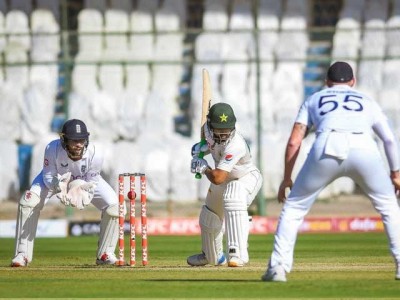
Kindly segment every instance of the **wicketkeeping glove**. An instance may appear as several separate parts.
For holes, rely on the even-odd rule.
[[[195,144],[194,144],[191,149],[191,153],[192,157],[196,157],[197,158],[200,152],[202,152],[206,154],[208,154],[209,149],[207,143],[206,143],[203,145],[202,146],[200,142]]]
[[[197,158],[193,158],[191,162],[191,173],[197,173],[204,174],[205,170],[210,167],[205,159]]]
[[[58,174],[57,173],[57,178],[53,178],[53,189],[56,193],[56,197],[60,200],[61,203],[67,206],[70,205],[71,201],[70,197],[67,194],[68,183],[69,183],[71,176],[71,172],[68,172],[62,175]]]
[[[90,204],[93,198],[96,185],[95,183],[91,182],[87,182],[83,180],[79,179],[73,181],[71,181],[69,185],[68,197],[71,198],[70,203],[72,207],[76,207],[81,210],[86,206]]]

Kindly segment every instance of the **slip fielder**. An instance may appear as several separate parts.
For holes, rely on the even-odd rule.
[[[286,147],[284,177],[278,191],[278,200],[284,203],[275,235],[273,251],[267,266],[267,270],[262,277],[262,281],[286,281],[286,274],[291,271],[293,263],[293,253],[299,227],[319,193],[330,183],[339,177],[346,176],[352,178],[371,200],[374,207],[380,213],[389,241],[389,246],[397,268],[396,279],[400,279],[400,210],[396,196],[400,188],[400,179],[398,150],[395,137],[389,125],[386,117],[376,102],[353,88],[355,80],[351,66],[344,62],[335,62],[328,70],[326,78],[326,88],[310,96],[301,106]],[[292,171],[303,140],[307,132],[313,126],[316,131],[316,138],[306,160],[293,185],[291,177]],[[382,140],[390,170],[389,176],[373,136],[373,132]],[[286,200],[285,192],[286,188],[292,188]]]

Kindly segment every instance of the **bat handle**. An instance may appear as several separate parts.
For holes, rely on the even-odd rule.
[[[200,173],[196,173],[195,176],[196,179],[200,179],[202,178],[202,174]],[[204,139],[203,138],[200,142],[200,147],[206,144],[206,140]],[[203,158],[204,156],[204,152],[199,152],[198,158]]]

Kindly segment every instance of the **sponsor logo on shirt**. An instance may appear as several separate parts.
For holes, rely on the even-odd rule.
[[[224,159],[227,161],[231,161],[233,159],[233,155],[231,154],[227,154]]]

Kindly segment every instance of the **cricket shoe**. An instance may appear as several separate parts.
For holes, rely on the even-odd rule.
[[[400,280],[400,263],[398,266],[397,264],[397,269],[395,278],[396,280]]]
[[[187,259],[187,263],[192,266],[204,266],[208,264],[209,264],[208,260],[203,252],[200,254],[196,254],[188,257]],[[219,258],[217,264],[217,266],[225,265],[226,263],[226,258],[224,254],[222,253]]]
[[[228,266],[231,267],[242,267],[246,264],[245,261],[240,258],[237,253],[238,252],[236,248],[233,247],[229,249]]]
[[[99,258],[97,258],[96,263],[98,265],[116,265],[118,260],[117,259],[114,253],[105,253]]]
[[[270,265],[264,275],[262,275],[261,280],[264,281],[282,282],[286,282],[287,281],[286,277],[286,273],[282,265],[278,265],[274,267],[270,267]]]
[[[11,263],[11,267],[24,267],[28,266],[28,260],[26,256],[22,253],[18,253],[14,258]]]
[[[236,256],[231,256],[230,258],[229,256],[228,262],[228,266],[231,267],[242,267],[246,264],[245,263],[243,260]]]

